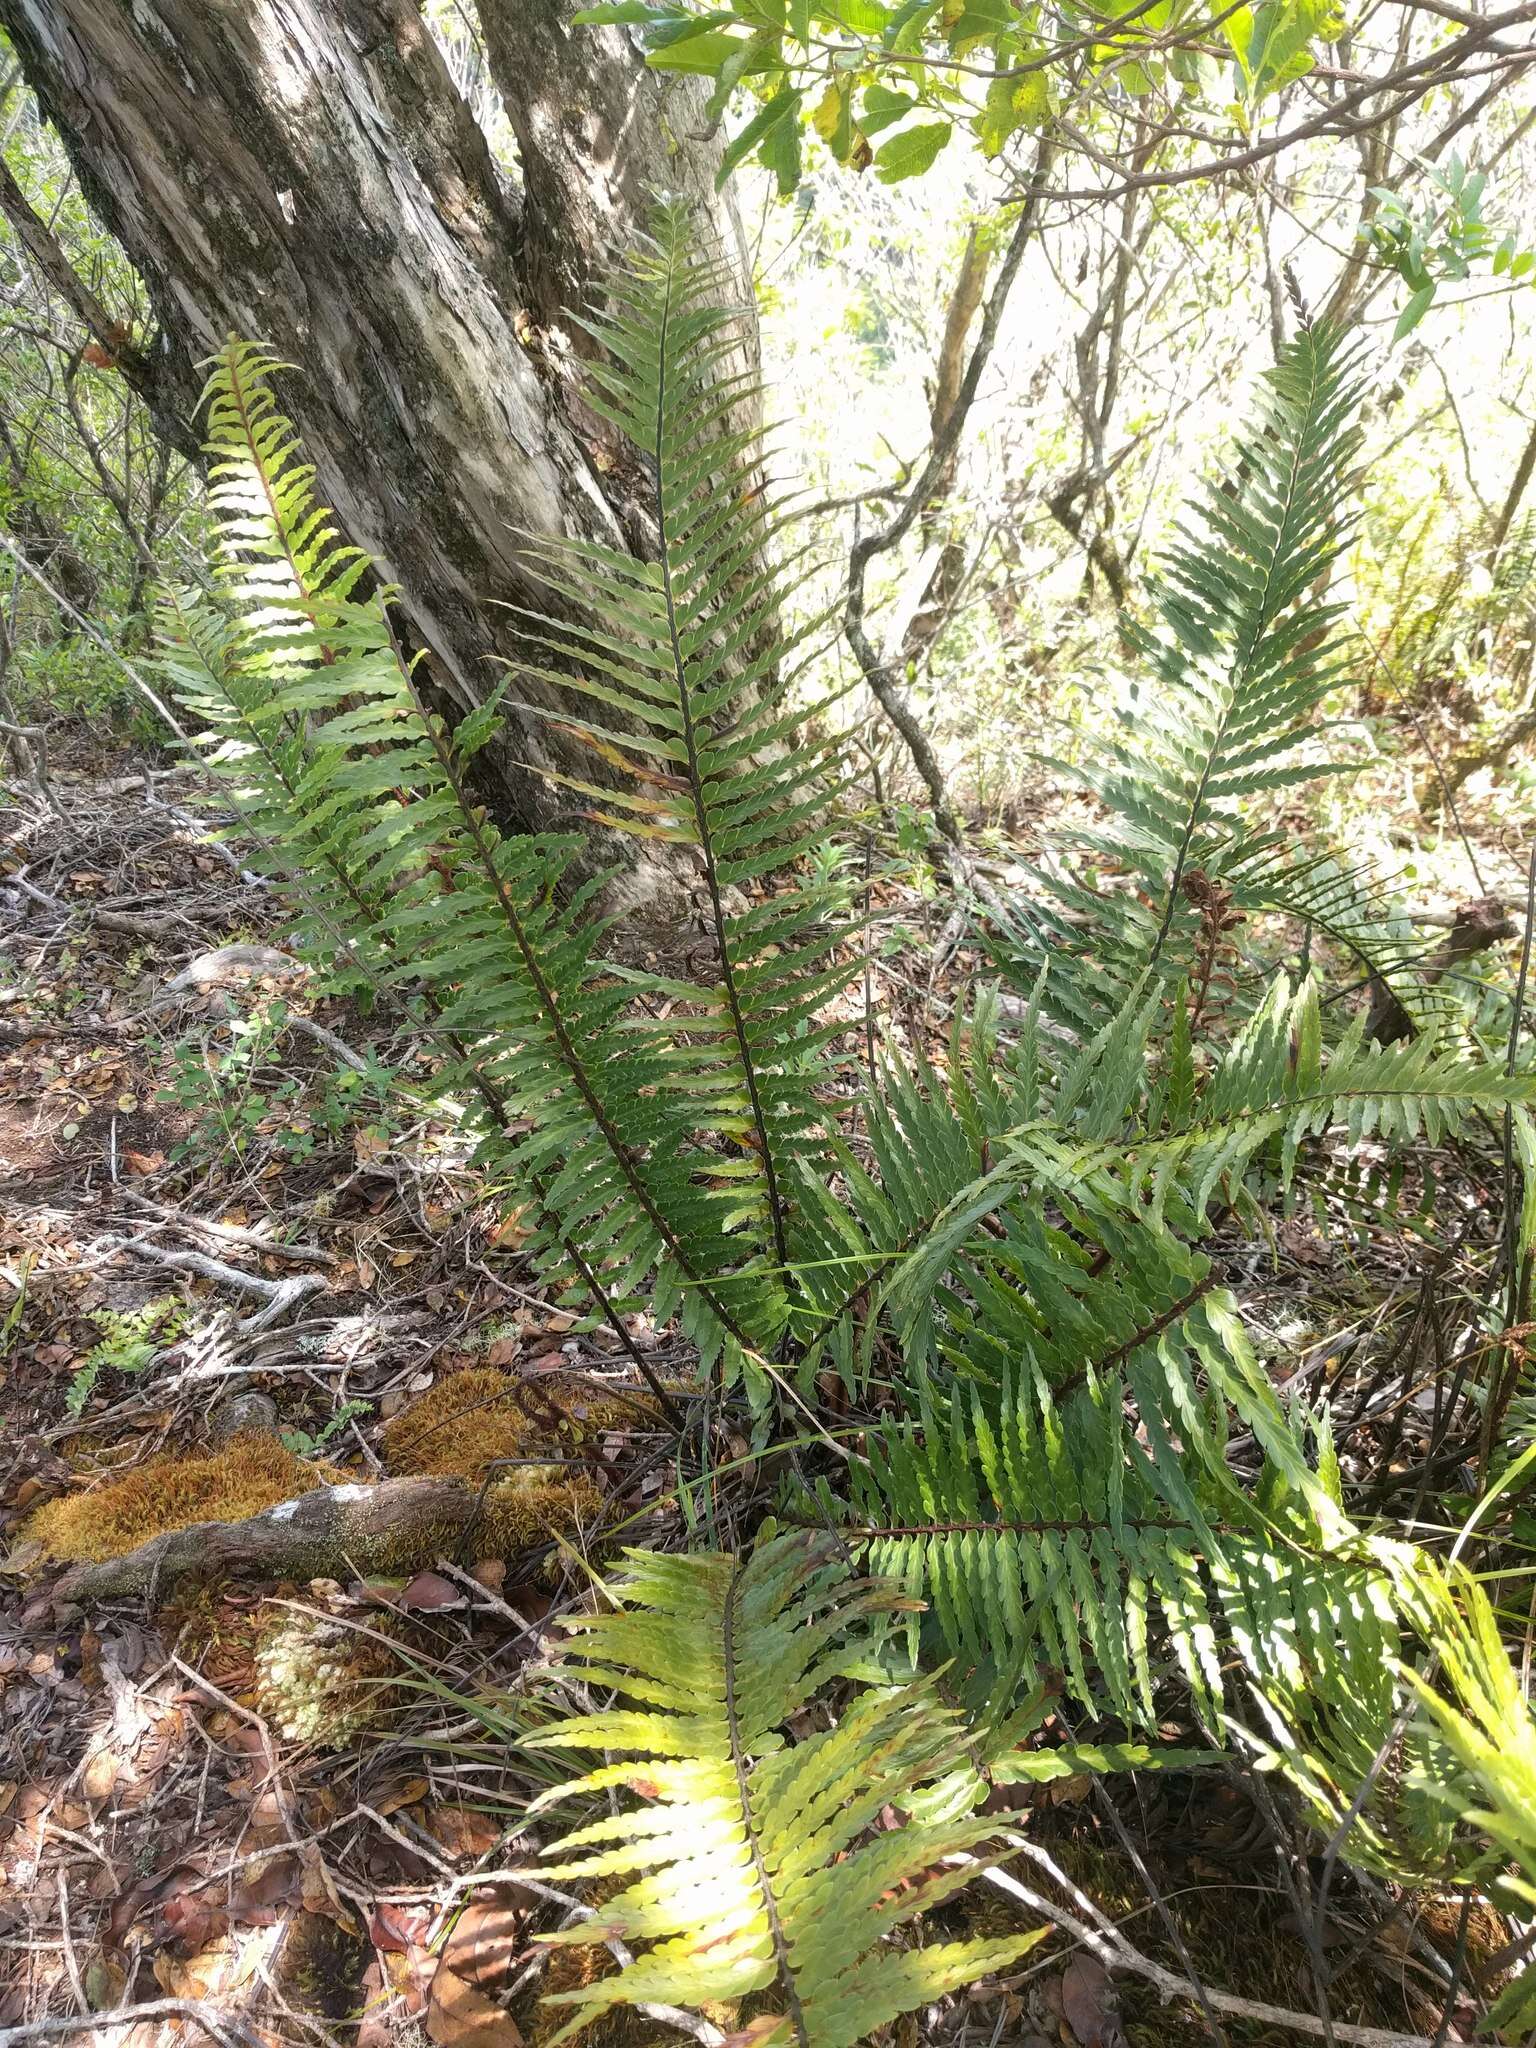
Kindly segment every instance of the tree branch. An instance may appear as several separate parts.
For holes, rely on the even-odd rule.
[[[892,671],[892,665],[876,651],[865,624],[866,580],[869,562],[899,545],[944,480],[994,346],[1007,299],[1040,221],[1042,183],[1055,148],[1048,133],[1038,144],[1031,192],[1024,201],[957,392],[933,440],[924,466],[889,524],[855,541],[850,554],[843,629],[869,688],[905,742],[926,787],[937,826],[945,838],[956,844],[962,835],[947,796],[942,770],[931,744]]]

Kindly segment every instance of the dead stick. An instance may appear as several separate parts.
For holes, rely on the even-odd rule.
[[[480,1489],[458,1478],[406,1477],[376,1483],[324,1486],[242,1521],[201,1523],[162,1535],[120,1557],[76,1565],[57,1583],[55,1598],[83,1605],[134,1597],[154,1586],[158,1594],[179,1583],[227,1574],[244,1574],[273,1579],[333,1576],[338,1570],[397,1573],[417,1569],[453,1552],[475,1515]]]

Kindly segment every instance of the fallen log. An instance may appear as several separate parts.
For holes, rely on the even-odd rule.
[[[252,1576],[270,1579],[408,1573],[458,1552],[483,1514],[492,1522],[501,1520],[495,1501],[486,1502],[480,1485],[456,1478],[406,1477],[376,1483],[325,1485],[239,1522],[204,1522],[163,1534],[118,1557],[72,1567],[53,1589],[56,1601],[85,1605],[146,1594],[158,1597],[190,1581],[220,1576]]]

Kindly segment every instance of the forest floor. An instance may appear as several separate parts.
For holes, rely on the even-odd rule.
[[[55,812],[28,801],[0,817],[0,1531],[0,2041],[53,2038],[117,2012],[140,2015],[109,2038],[128,2048],[205,2035],[220,2043],[431,2040],[443,2048],[517,2048],[554,2031],[536,2001],[561,1971],[531,1939],[575,1907],[529,1878],[520,1809],[535,1786],[497,1721],[551,1616],[577,1600],[618,1543],[680,1531],[675,1448],[605,1333],[583,1332],[542,1294],[452,1125],[408,1106],[418,1050],[314,983],[285,949],[283,919],[233,843],[215,843],[184,779],[125,761],[109,775],[72,774],[64,761]],[[1459,1930],[1451,1910],[1336,1873],[1314,1913],[1306,1858],[1244,1780],[1170,1775],[1128,1781],[1113,1805],[1089,1779],[1020,1790],[1017,1822],[1064,1902],[1075,1886],[1168,1970],[1290,2012],[1313,2013],[1319,1971],[1335,2022],[1433,2038]],[[567,1487],[548,1529],[493,1549],[473,1519],[393,1573],[339,1553],[314,1572],[139,1586],[122,1598],[81,1599],[48,1543],[110,1548],[103,1498],[151,1536],[174,1515],[189,1465],[222,1456],[257,1508],[334,1479],[370,1482],[398,1469],[402,1415],[465,1372],[503,1374],[517,1413]],[[1412,1252],[1325,1235],[1298,1214],[1267,1244],[1233,1239],[1228,1268],[1287,1373],[1334,1374],[1367,1316],[1413,1292]],[[1104,1974],[1056,1940],[1019,1979],[948,2008],[935,2039],[1099,2048],[1210,2039],[1198,2001]],[[913,951],[888,971],[913,1033],[945,994]],[[705,1504],[729,1527],[772,1496],[741,1442],[739,1475]],[[488,1455],[481,1426],[448,1409],[441,1424],[472,1484]],[[632,1332],[661,1380],[687,1369],[683,1350],[640,1318]],[[593,2036],[606,2044],[684,2039],[674,2026],[632,2019]],[[1239,2019],[1228,2038],[1257,2044],[1298,2039],[1286,2025]],[[918,932],[943,926],[943,909],[914,900],[891,910]],[[1493,1915],[1469,1929],[1474,1961],[1505,1938]],[[1491,1190],[1460,1190],[1470,1224]],[[1000,1892],[969,1914],[1015,1914]],[[961,979],[980,963],[962,952],[944,970]],[[240,1464],[255,1430],[271,1456]],[[405,1469],[454,1470],[448,1452]],[[1430,1423],[1409,1406],[1405,1441]]]

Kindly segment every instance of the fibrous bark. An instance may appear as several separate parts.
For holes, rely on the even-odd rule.
[[[526,536],[583,532],[644,552],[652,542],[640,467],[575,393],[575,304],[603,263],[634,239],[658,186],[695,193],[712,211],[702,224],[740,268],[740,235],[710,197],[719,148],[702,115],[702,87],[647,73],[625,29],[574,29],[575,0],[484,0],[483,20],[494,71],[525,158],[522,194],[504,178],[412,0],[0,0],[0,15],[45,113],[57,126],[93,205],[146,279],[162,331],[132,340],[165,431],[184,441],[199,397],[199,362],[231,332],[265,341],[292,365],[278,393],[348,533],[401,589],[406,633],[432,654],[432,681],[451,705],[480,702],[517,644],[513,606],[551,607],[525,555]],[[491,756],[516,822],[548,823],[553,799],[541,774],[569,743],[536,721],[509,711],[504,743]]]

